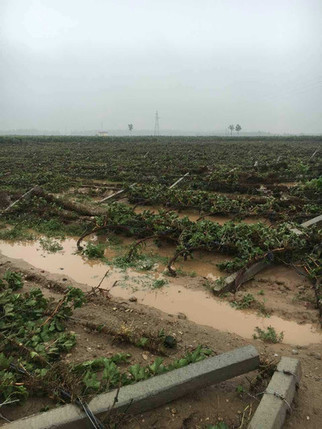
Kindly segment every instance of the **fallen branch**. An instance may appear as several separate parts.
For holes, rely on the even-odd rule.
[[[51,315],[39,326],[42,327],[47,324],[47,323],[53,319],[53,318],[58,312],[64,303],[67,295],[65,295],[58,303],[55,309]]]
[[[172,275],[174,277],[176,276],[176,272],[172,267],[172,266],[179,256],[183,255],[186,253],[202,249],[203,248],[205,247],[201,246],[198,246],[198,247],[186,249],[184,249],[178,252],[176,252],[174,256],[170,259],[168,263],[167,268],[171,276]]]
[[[92,234],[96,233],[105,229],[112,229],[110,230],[116,229],[125,230],[123,231],[129,232],[129,228],[126,227],[122,225],[105,225],[103,226],[94,228],[90,231],[86,231],[86,232],[82,234],[82,236],[78,239],[77,244],[77,249],[82,252],[83,248],[80,244],[83,240],[83,239]]]
[[[94,287],[93,286],[91,291],[87,292],[87,296],[89,297],[97,294],[95,293],[98,291],[103,292],[100,288],[104,280],[109,272],[109,270],[108,269],[102,278],[97,286]],[[104,292],[108,294],[109,291],[108,290],[104,290]],[[112,287],[114,287],[115,283],[114,283]],[[108,298],[110,299],[109,296]]]

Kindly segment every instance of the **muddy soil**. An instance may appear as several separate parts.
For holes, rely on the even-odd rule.
[[[235,334],[194,323],[180,314],[175,315],[165,309],[164,311],[114,296],[110,299],[96,298],[87,305],[75,312],[75,319],[69,322],[68,328],[78,334],[78,343],[73,352],[66,356],[66,360],[83,360],[101,356],[107,356],[119,351],[125,351],[132,354],[132,362],[149,363],[155,358],[156,354],[136,347],[130,344],[117,342],[113,336],[92,331],[86,325],[86,321],[92,321],[112,327],[116,330],[122,327],[149,335],[149,329],[163,329],[178,339],[178,346],[165,360],[178,356],[200,344],[210,347],[217,354],[248,344],[254,344],[261,354],[263,359],[278,361],[281,355],[300,358],[302,364],[303,374],[298,393],[292,406],[293,412],[288,416],[285,428],[320,428],[322,424],[322,411],[320,406],[322,402],[322,363],[321,359],[322,347],[321,343],[308,345],[266,344],[258,340],[246,339]],[[250,409],[252,414],[258,403],[258,397],[248,395],[249,379],[256,377],[254,372],[197,392],[151,412],[136,416],[125,421],[119,427],[130,429],[143,428],[168,428],[172,429],[187,428],[205,428],[209,424],[215,424],[222,420],[232,427],[239,427],[243,415],[247,417]],[[79,284],[64,274],[54,274],[34,267],[23,261],[0,255],[0,274],[7,269],[17,270],[23,273],[26,281],[24,288],[37,286],[58,299],[68,283],[86,290],[91,290],[89,285]],[[39,411],[47,402],[39,398],[28,402],[24,407],[1,409],[2,413],[9,419],[16,419],[24,415]],[[237,386],[243,386],[246,391],[241,394],[236,392]],[[197,280],[190,278],[189,283]],[[192,284],[188,291],[192,290]]]

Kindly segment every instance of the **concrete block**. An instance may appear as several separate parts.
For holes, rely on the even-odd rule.
[[[259,362],[259,356],[257,350],[252,346],[246,346],[187,366],[149,379],[132,385],[122,387],[119,392],[117,401],[112,412],[122,412],[128,409],[129,414],[137,414],[160,406],[207,386],[226,380],[258,368]],[[84,429],[90,426],[87,417],[74,405],[66,405],[48,412],[21,419],[3,426],[4,429],[48,429],[52,428],[75,429]],[[96,417],[102,418],[113,405],[116,394],[116,390],[107,393],[98,395],[90,401],[89,406]]]
[[[236,272],[229,276],[228,276],[225,278],[223,283],[221,284],[216,284],[213,288],[213,292],[215,295],[219,295],[230,291],[234,288],[236,277],[237,279],[238,272]]]
[[[266,259],[262,259],[251,266],[243,272],[239,277],[239,274],[239,272],[234,273],[231,275],[225,278],[223,284],[213,286],[213,294],[218,295],[230,291],[234,291],[236,287],[236,278],[238,277],[238,284],[237,286],[242,284],[254,277],[257,273],[261,271],[265,268],[271,265],[271,262]]]
[[[260,403],[247,429],[277,429],[282,428],[285,420],[287,411],[289,411],[293,400],[297,384],[299,383],[301,376],[301,368],[300,361],[294,358],[282,357]]]

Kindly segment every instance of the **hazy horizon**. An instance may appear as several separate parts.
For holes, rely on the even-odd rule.
[[[126,130],[128,123],[133,123],[135,130],[153,130],[156,109],[160,117],[160,130],[178,130],[198,134],[225,130],[229,124],[240,124],[243,131],[252,132],[261,131],[276,134],[322,134],[322,33],[320,28],[322,20],[322,2],[318,0],[273,0],[269,2],[230,0],[177,1],[119,0],[65,1],[59,0],[0,0],[0,86],[1,90],[0,111],[0,131],[19,129],[57,130],[67,134],[74,130]]]

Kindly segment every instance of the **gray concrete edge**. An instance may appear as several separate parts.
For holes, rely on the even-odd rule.
[[[149,379],[135,384],[122,387],[118,394],[118,401],[114,404],[117,390],[98,395],[89,402],[90,410],[98,417],[102,417],[108,413],[124,412],[127,408],[130,414],[135,414],[149,410],[165,404],[199,389],[234,377],[258,368],[259,362],[259,354],[253,346],[249,345],[187,366]],[[81,429],[91,427],[87,418],[75,405],[70,404],[47,412],[33,415],[4,425],[5,429],[46,429],[58,427],[68,429]]]
[[[301,374],[301,369],[300,360],[286,357],[282,357],[282,358],[276,369],[259,405],[256,410],[250,423],[247,429],[279,429],[283,427],[287,412],[290,411],[292,402],[295,394],[296,388],[300,382]]]

